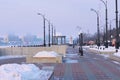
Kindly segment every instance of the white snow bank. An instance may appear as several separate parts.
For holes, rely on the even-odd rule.
[[[5,59],[17,58],[21,58],[26,56],[19,56],[21,55],[17,56],[13,56],[9,55],[10,56],[0,56],[0,60]]]
[[[57,57],[58,55],[56,52],[52,51],[41,51],[43,52],[39,52],[34,56],[32,57]]]
[[[54,71],[49,70],[51,71],[47,70],[41,70],[40,72],[39,79],[37,80],[49,80],[49,79],[51,76],[53,72]],[[36,80],[35,78],[34,80]]]
[[[98,50],[98,48],[97,46],[93,48],[91,48],[89,49],[94,50],[102,52],[115,52],[116,51],[115,47],[110,47],[110,46],[107,48],[104,47],[106,46],[100,46]],[[100,48],[101,48],[101,49],[100,50]]]
[[[118,53],[114,53],[113,55],[120,57],[120,52],[116,52]]]
[[[48,80],[48,76],[49,78],[52,73],[52,71],[41,70],[36,66],[33,64],[20,64],[22,65],[18,64],[3,64],[5,65],[1,65],[0,68],[0,80]]]
[[[0,46],[0,48],[6,48],[11,46]]]
[[[83,48],[90,48],[90,46],[83,46]]]

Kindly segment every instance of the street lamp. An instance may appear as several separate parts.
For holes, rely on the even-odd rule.
[[[44,39],[44,44],[43,42],[44,48],[46,46],[45,33],[45,22],[46,18],[45,20],[45,15],[44,15],[40,13],[37,14],[40,15],[43,17],[43,27],[44,31],[43,29],[44,35],[43,33]]]
[[[104,44],[104,34],[105,36],[104,31],[105,33],[104,29],[105,30],[103,26],[100,26],[100,32],[101,30],[100,34],[101,33],[100,37],[102,38],[101,43],[102,44]]]
[[[119,31],[120,29],[120,13],[119,15]],[[120,30],[119,33],[120,35]]]
[[[112,36],[111,29],[112,25],[112,22],[116,19],[112,19],[111,21],[110,19],[110,45],[112,45],[112,40],[111,42]]]
[[[48,23],[48,45],[50,48],[50,28],[51,24],[49,19],[48,21],[46,18],[46,20]]]
[[[103,36],[103,43],[105,47],[105,37],[106,39],[105,31],[105,27],[104,29],[103,33],[104,31]]]
[[[109,22],[107,21],[108,19],[107,7],[107,0],[106,1],[105,3],[103,0],[99,0],[105,5],[105,11],[106,19],[105,17],[106,25],[106,42],[105,47],[108,48],[108,24],[107,23]]]
[[[56,33],[56,28],[54,26],[54,44],[56,45],[57,44]]]
[[[53,24],[52,26],[52,46],[53,44]]]
[[[48,22],[48,40],[49,38],[48,43],[49,48],[50,46],[50,26],[51,24],[49,20],[47,20]]]
[[[117,0],[115,0],[115,5],[116,9],[115,14],[116,12],[116,49],[119,49],[119,36],[118,23],[118,5]]]
[[[99,16],[98,11],[94,10],[96,9],[91,9],[91,11],[95,12],[97,16],[97,28],[98,36],[98,40],[97,45],[99,50],[100,42],[100,36],[99,23]]]

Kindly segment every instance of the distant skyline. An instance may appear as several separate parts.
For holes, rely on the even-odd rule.
[[[43,18],[40,16],[36,14],[39,13],[45,14],[46,18],[50,20],[56,28],[57,32],[59,32],[63,34],[63,35],[67,35],[68,37],[73,36],[77,36],[79,31],[79,30],[75,27],[80,26],[83,31],[84,32],[95,33],[97,29],[96,28],[96,14],[89,10],[92,8],[98,10],[99,10],[100,16],[100,26],[104,25],[105,23],[105,7],[101,1],[99,0],[0,0],[0,34],[5,34],[12,33],[21,35],[28,34],[34,34],[43,37]],[[106,0],[108,1],[108,24],[110,20],[115,18],[115,0]],[[48,25],[46,21],[46,34],[48,34]],[[118,0],[118,5],[119,11],[120,13],[120,1]],[[115,23],[112,23],[113,27],[115,26]]]

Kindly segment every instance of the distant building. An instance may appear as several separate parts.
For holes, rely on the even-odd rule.
[[[69,40],[69,44],[72,45],[73,44],[73,40],[72,35]]]
[[[7,34],[4,38],[4,42],[7,43],[9,42],[8,36]]]
[[[0,41],[3,41],[5,39],[1,37],[0,36]]]
[[[27,35],[21,38],[22,42],[23,40],[24,45],[39,45],[43,42],[41,42],[42,40],[35,35]]]
[[[20,38],[16,35],[12,35],[14,34],[10,35],[12,34],[8,35],[8,40],[9,42],[20,41]]]

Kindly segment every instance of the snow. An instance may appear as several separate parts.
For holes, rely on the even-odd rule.
[[[6,48],[11,46],[0,46],[0,48]]]
[[[102,53],[112,53],[116,52],[116,51],[115,47],[110,46],[107,48],[104,47],[106,46],[100,46],[98,49],[98,46],[94,45],[90,46],[92,45],[83,47],[84,49],[88,49]],[[120,51],[119,49],[118,51]]]
[[[120,57],[120,49],[116,49],[119,51],[116,53],[115,54],[116,50],[115,47],[110,47],[110,46],[107,48],[105,48],[105,46],[99,46],[101,47],[98,47],[102,49],[97,49],[99,48],[95,45],[91,46],[85,46],[82,48],[90,48],[88,49],[98,51],[102,53],[103,52],[113,52],[113,55],[119,57]],[[101,55],[105,57],[105,58],[109,57],[109,54],[99,54]],[[104,51],[103,49],[104,48]]]
[[[49,79],[51,76],[53,72],[54,71],[51,71],[47,70],[49,71],[43,70],[41,70],[40,73],[41,75],[38,76],[41,77],[37,80],[49,80]],[[36,80],[35,78],[34,80]]]
[[[92,48],[89,49],[94,50],[96,50],[102,52],[109,52],[117,50],[113,47],[110,47],[106,48],[103,46],[98,47],[102,49],[98,49],[97,45],[96,47]]]
[[[58,55],[56,52],[52,51],[43,51],[39,52],[34,56],[32,57],[57,57]]]
[[[20,56],[14,56],[9,55],[5,56],[0,56],[0,60],[5,59],[17,58],[22,58],[26,56],[22,56],[18,55]]]
[[[116,53],[112,54],[118,57],[120,57],[120,52],[116,52],[118,53]]]
[[[0,68],[0,80],[48,80],[51,75],[53,72],[52,70],[41,70],[36,66],[33,64],[20,64],[22,65],[18,64],[3,64],[5,65],[1,65]]]
[[[83,48],[89,48],[91,46],[83,46]]]

